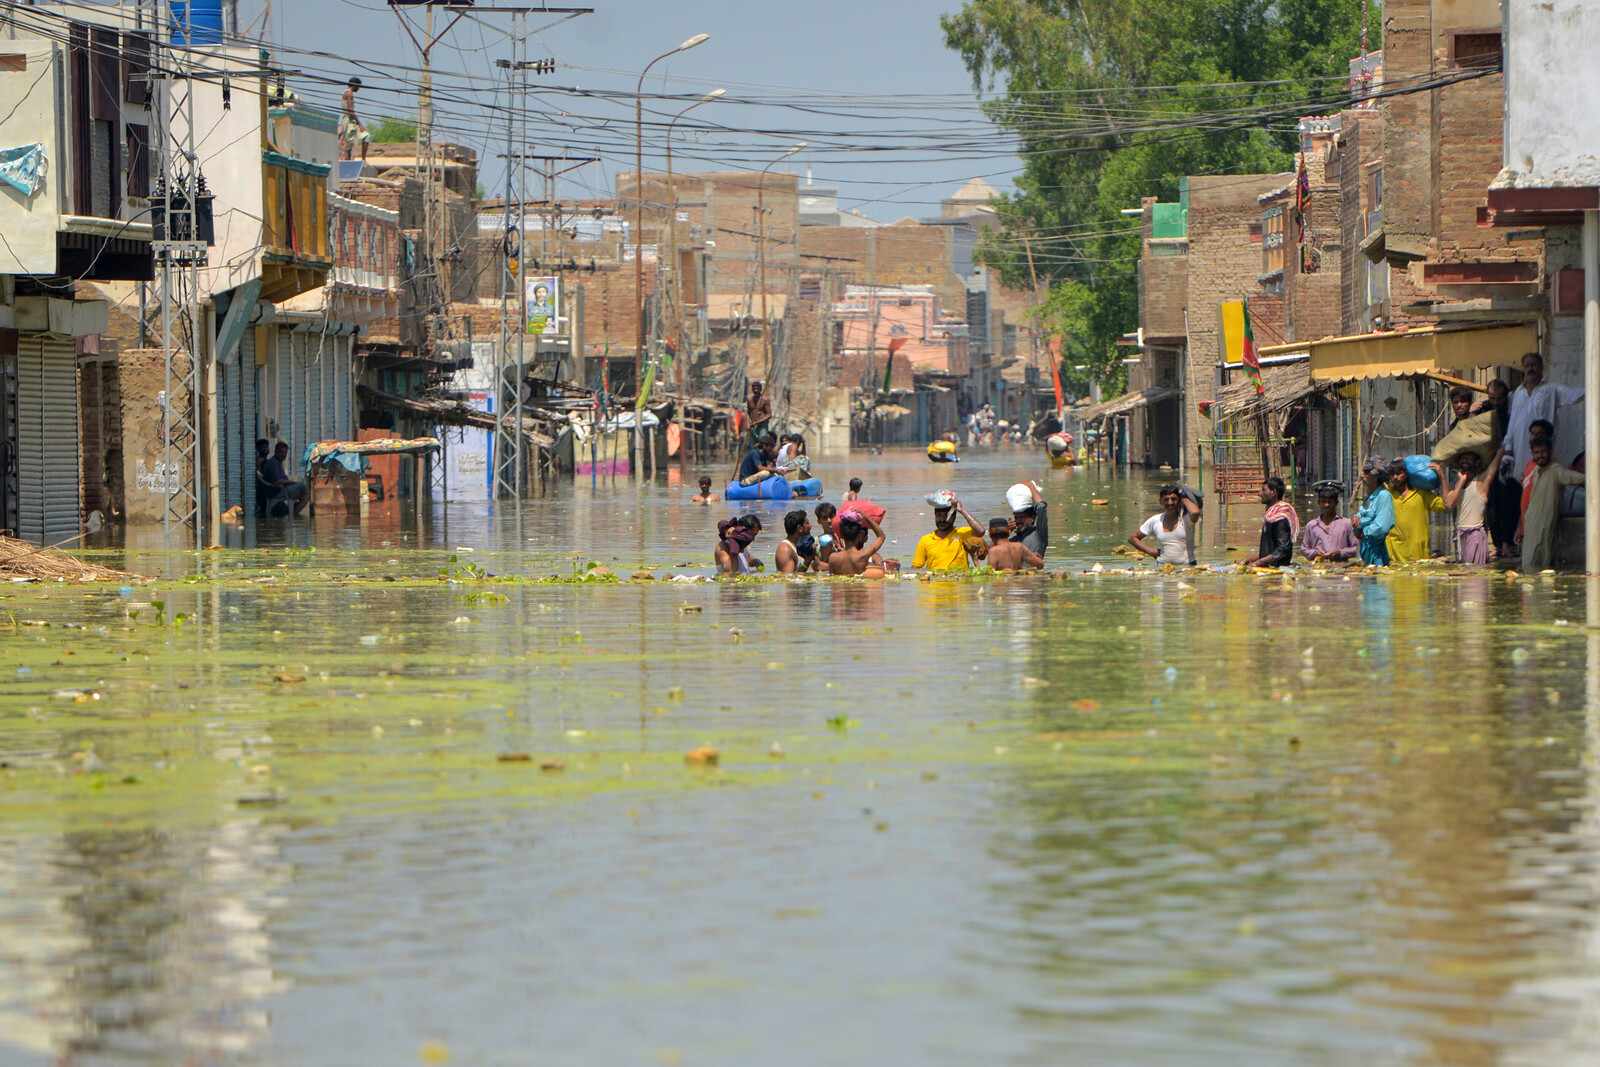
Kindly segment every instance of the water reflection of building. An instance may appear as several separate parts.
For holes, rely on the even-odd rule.
[[[1593,933],[1600,849],[1587,754],[1575,708],[1584,679],[1574,633],[1497,629],[1489,623],[1518,617],[1521,594],[1502,581],[1399,578],[1381,582],[1303,579],[1290,585],[1269,579],[1231,587],[1226,599],[1173,602],[1160,581],[1070,593],[1074,611],[1040,600],[1030,672],[1050,683],[1036,690],[1036,728],[1062,740],[1061,756],[1009,766],[1014,788],[999,788],[992,855],[1005,867],[994,883],[992,913],[975,920],[999,935],[992,958],[1033,974],[1021,997],[1037,1046],[1057,1042],[1075,1058],[1154,1062],[1178,1046],[1207,1061],[1267,1044],[1292,1029],[1298,1058],[1383,1058],[1410,1063],[1552,1065],[1593,1063],[1600,1040],[1600,942]],[[1528,622],[1551,623],[1549,600]],[[1179,668],[1177,685],[1162,679],[1168,662]],[[1600,652],[1589,669],[1600,689]]]
[[[273,968],[266,925],[276,894],[292,875],[278,843],[282,826],[257,819],[235,819],[200,831],[76,831],[55,835],[18,832],[0,840],[0,978],[0,1061],[8,1047],[56,1057],[60,1061],[195,1063],[197,1058],[249,1062],[267,1039],[270,1021],[263,1001],[287,986]]]

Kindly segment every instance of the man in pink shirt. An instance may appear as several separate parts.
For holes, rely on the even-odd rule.
[[[1301,556],[1313,562],[1343,562],[1352,559],[1360,549],[1351,520],[1337,514],[1342,486],[1337,482],[1323,481],[1316,484],[1315,488],[1320,509],[1320,515],[1307,523],[1303,532],[1300,547]]]

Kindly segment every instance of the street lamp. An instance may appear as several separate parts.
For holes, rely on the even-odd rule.
[[[765,245],[764,186],[765,178],[773,165],[808,147],[806,142],[798,142],[764,167],[758,180],[757,234],[763,338],[765,358],[764,374],[770,374],[772,362],[771,337],[768,312],[764,249]]]
[[[656,63],[675,54],[697,47],[709,40],[709,34],[701,33],[691,37],[675,48],[653,59],[640,74],[636,91],[636,202],[634,236],[636,270],[635,275],[637,305],[635,386],[637,391],[643,384],[644,338],[644,311],[645,301],[642,284],[642,211],[643,181],[642,158],[642,94],[643,82],[649,71]]]
[[[725,95],[726,89],[716,88],[681,110],[668,125],[666,136],[666,174],[672,201],[669,225],[669,255],[673,257],[669,268],[673,273],[671,309],[677,313],[681,304],[681,280],[678,275],[680,265],[676,240],[676,217],[678,204],[672,164],[672,133],[678,121],[691,110]],[[683,315],[676,314],[676,326],[680,343],[684,340]],[[684,376],[681,370],[675,375],[681,388]]]

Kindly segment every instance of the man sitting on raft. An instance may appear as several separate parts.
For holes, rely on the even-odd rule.
[[[743,458],[736,474],[736,479],[741,486],[751,486],[776,475],[776,463],[777,443],[774,435],[768,434],[758,440],[757,444]]]

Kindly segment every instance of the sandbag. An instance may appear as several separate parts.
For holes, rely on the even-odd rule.
[[[1435,446],[1430,455],[1431,459],[1444,465],[1453,465],[1463,452],[1476,452],[1486,465],[1490,462],[1501,444],[1500,426],[1496,411],[1489,410],[1462,420]]]
[[[1437,474],[1429,465],[1432,461],[1429,456],[1419,455],[1412,455],[1402,458],[1407,470],[1409,484],[1414,488],[1430,492],[1439,492],[1440,480]]]

